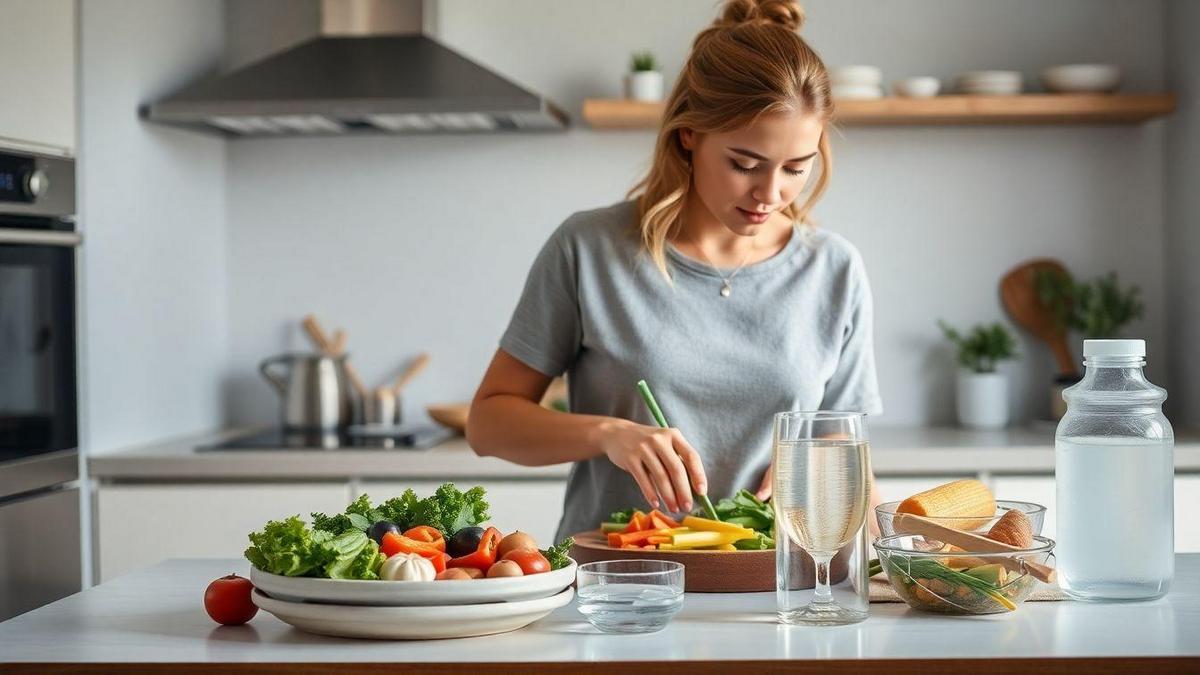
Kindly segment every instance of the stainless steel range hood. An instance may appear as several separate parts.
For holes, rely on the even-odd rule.
[[[320,0],[318,36],[234,70],[191,84],[175,94],[140,108],[144,119],[224,134],[231,137],[372,133],[549,131],[565,129],[569,117],[551,102],[459,54],[422,33],[422,0]]]

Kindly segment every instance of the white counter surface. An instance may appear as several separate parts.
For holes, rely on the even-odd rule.
[[[369,478],[436,479],[564,479],[569,471],[569,465],[525,467],[492,457],[478,457],[460,436],[429,450],[268,450],[196,451],[196,447],[252,430],[239,430],[182,437],[90,457],[89,474],[105,481],[136,480],[292,480]],[[1053,426],[1042,428],[1017,428],[992,432],[933,427],[881,427],[870,429],[873,467],[879,476],[909,475],[1050,474],[1054,469]],[[1177,434],[1175,457],[1177,473],[1200,473],[1200,433],[1184,432]]]
[[[965,618],[917,613],[900,604],[872,604],[868,620],[857,625],[829,628],[783,626],[775,622],[773,594],[687,594],[683,611],[662,631],[653,635],[619,636],[601,634],[584,621],[573,602],[525,629],[501,635],[455,640],[407,642],[382,642],[321,637],[297,631],[262,611],[245,627],[217,627],[204,612],[201,599],[208,581],[233,571],[248,573],[246,561],[214,559],[170,560],[95,587],[0,624],[0,662],[179,663],[292,663],[302,669],[312,663],[388,662],[380,665],[410,668],[415,664],[502,662],[571,663],[574,668],[599,670],[606,661],[756,661],[901,659],[877,672],[912,672],[917,659],[1032,659],[1044,666],[1026,672],[1070,672],[1068,659],[1114,659],[1108,664],[1135,667],[1129,660],[1147,657],[1183,657],[1159,672],[1195,672],[1200,669],[1200,554],[1178,555],[1174,589],[1163,599],[1144,603],[1096,604],[1065,601],[1026,603],[1012,614]]]

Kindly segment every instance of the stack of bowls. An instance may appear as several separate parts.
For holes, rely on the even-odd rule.
[[[854,65],[831,68],[829,72],[832,93],[835,99],[877,99],[883,96],[882,82],[883,78],[881,69],[875,66]]]
[[[894,523],[900,501],[887,502],[876,507],[876,516],[881,535],[873,544],[890,584],[902,600],[915,610],[935,613],[965,615],[1010,612],[1027,599],[1038,586],[1038,581],[1014,560],[1052,566],[1054,559],[1054,541],[1040,535],[1045,519],[1046,507],[1029,502],[997,500],[995,514],[989,519],[954,517],[928,517],[931,521],[958,530],[986,534],[1007,510],[1018,510],[1028,518],[1033,535],[1032,546],[1015,551],[1000,553],[947,550],[942,543],[909,534],[897,533]],[[965,575],[958,573],[958,567],[971,568]],[[990,571],[994,576],[979,574]]]
[[[960,75],[957,81],[957,88],[960,93],[971,95],[1015,95],[1022,92],[1023,84],[1021,72],[1000,70],[982,70],[980,71],[971,71]]]

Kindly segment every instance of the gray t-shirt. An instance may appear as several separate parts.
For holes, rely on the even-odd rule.
[[[624,418],[653,426],[654,422],[635,386],[639,379],[647,380],[669,424],[678,428],[702,456],[713,502],[742,488],[755,490],[770,463],[773,413],[794,410],[853,410],[876,414],[881,411],[872,346],[872,299],[862,261],[856,249],[842,237],[826,231],[798,228],[782,251],[768,259],[745,267],[732,279],[730,297],[721,296],[722,278],[709,266],[685,256],[667,244],[674,285],[668,284],[640,244],[635,204],[624,202],[570,216],[547,241],[532,266],[524,290],[499,346],[511,355],[548,377],[567,373],[570,411]],[[574,464],[556,539],[595,528],[613,512],[631,507],[648,508],[634,478],[602,456]]]

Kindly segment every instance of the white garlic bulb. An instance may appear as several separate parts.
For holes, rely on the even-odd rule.
[[[436,574],[433,564],[428,560],[415,553],[397,553],[386,560],[381,567],[379,575],[382,580],[405,581],[434,581]]]

